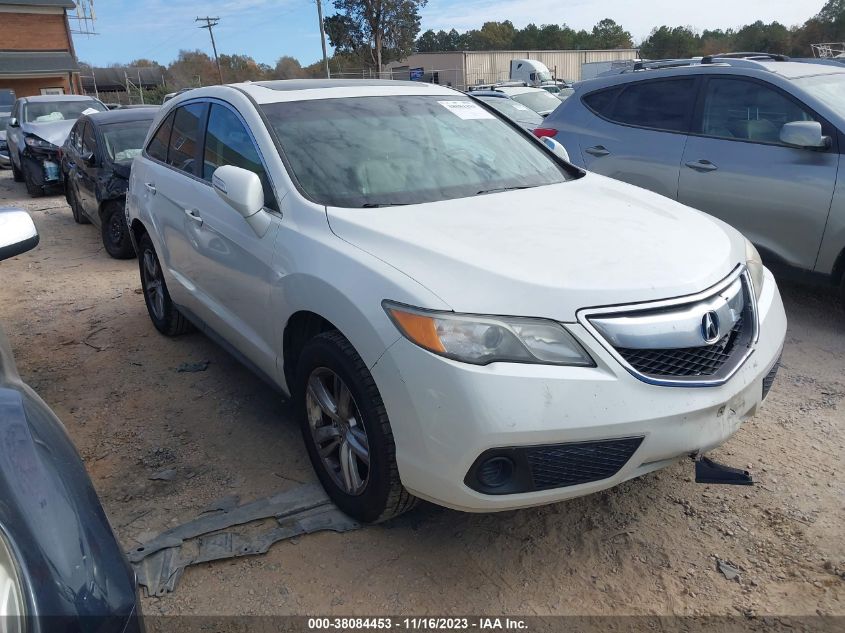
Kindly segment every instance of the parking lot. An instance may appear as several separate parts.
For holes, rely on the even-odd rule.
[[[755,487],[715,487],[692,483],[692,463],[684,462],[602,493],[555,505],[501,514],[467,515],[426,504],[392,522],[344,534],[321,533],[278,544],[266,555],[189,568],[175,593],[142,601],[145,614],[388,614],[405,613],[616,614],[843,614],[845,566],[843,453],[845,449],[845,315],[833,291],[781,283],[789,324],[782,368],[763,410],[713,455],[722,462],[750,469],[760,482]],[[81,453],[115,531],[127,550],[182,520],[191,519],[216,498],[234,494],[246,501],[316,480],[296,426],[280,396],[200,333],[167,340],[152,328],[141,293],[136,261],[115,261],[105,253],[97,229],[75,224],[61,194],[31,200],[9,171],[0,171],[0,206],[19,205],[30,211],[42,237],[38,248],[0,265],[0,320],[10,339],[23,377],[58,414]],[[740,569],[739,579],[729,580],[716,569],[718,559]],[[205,371],[176,371],[182,364],[207,362]],[[151,481],[150,476],[172,468],[176,477]]]

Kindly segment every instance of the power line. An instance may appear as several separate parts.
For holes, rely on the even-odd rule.
[[[205,22],[206,24],[197,28],[208,29],[210,36],[219,77],[219,82],[222,86],[223,82],[222,72],[218,56],[215,42],[213,34],[213,27],[219,23],[219,18],[214,16],[214,18],[206,16],[205,18],[197,17],[195,21],[198,22]]]

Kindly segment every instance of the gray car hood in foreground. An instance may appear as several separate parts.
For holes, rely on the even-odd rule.
[[[580,308],[666,299],[696,293],[722,280],[745,259],[745,238],[722,222],[656,194],[590,173],[579,179],[560,184],[425,204],[366,209],[327,208],[330,227],[336,235],[407,274],[439,297],[455,311],[543,317],[572,322]]]
[[[32,134],[59,147],[62,145],[67,138],[76,120],[60,120],[62,121],[30,123],[20,123],[21,131],[25,134]]]

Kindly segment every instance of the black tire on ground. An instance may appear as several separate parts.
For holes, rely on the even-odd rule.
[[[67,197],[68,197],[69,203],[74,221],[79,224],[88,224],[91,222],[81,210],[77,196],[73,187],[69,185]]]
[[[22,166],[24,180],[28,194],[32,197],[40,197],[44,195],[44,187],[36,181],[35,176],[33,172],[34,168],[28,163],[24,163]]]
[[[13,161],[11,161],[11,166],[13,174],[13,180],[16,182],[23,182],[24,178],[23,174],[20,169],[16,167]]]
[[[186,333],[192,330],[193,326],[179,311],[173,303],[168,292],[159,261],[150,237],[145,233],[140,239],[138,257],[143,294],[150,318],[158,331],[167,336],[175,336]]]
[[[418,500],[405,489],[401,483],[395,456],[395,446],[390,422],[378,389],[366,365],[348,340],[339,331],[329,331],[314,337],[304,346],[296,367],[294,393],[297,414],[306,446],[313,466],[324,488],[334,503],[347,514],[363,523],[376,523],[390,519],[413,508]],[[336,481],[321,457],[310,425],[306,396],[312,372],[321,372],[327,369],[334,373],[350,391],[351,402],[347,411],[363,424],[369,457],[363,489],[352,495]],[[343,436],[337,435],[338,444]]]
[[[120,201],[111,201],[106,203],[102,214],[101,233],[104,246],[107,253],[112,257],[118,259],[126,259],[133,258],[135,254],[125,217],[124,206]]]

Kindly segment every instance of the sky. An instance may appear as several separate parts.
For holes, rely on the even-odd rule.
[[[74,35],[78,58],[95,66],[126,62],[139,58],[148,58],[166,64],[173,60],[181,49],[200,49],[212,54],[208,31],[193,20],[199,16],[220,17],[220,22],[214,31],[219,53],[250,55],[257,61],[272,65],[283,55],[295,56],[305,66],[322,57],[315,0],[204,0],[200,2],[184,0],[94,0],[96,19],[94,36]],[[638,0],[483,0],[430,0],[422,12],[422,29],[466,30],[480,27],[484,21],[509,19],[518,29],[528,24],[565,23],[576,29],[590,29],[599,20],[610,17],[631,32],[636,43],[645,38],[653,27],[665,24],[690,26],[698,30],[735,27],[761,20],[765,22],[778,21],[788,26],[802,23],[821,9],[825,0]],[[334,13],[331,0],[323,0],[324,14]]]

